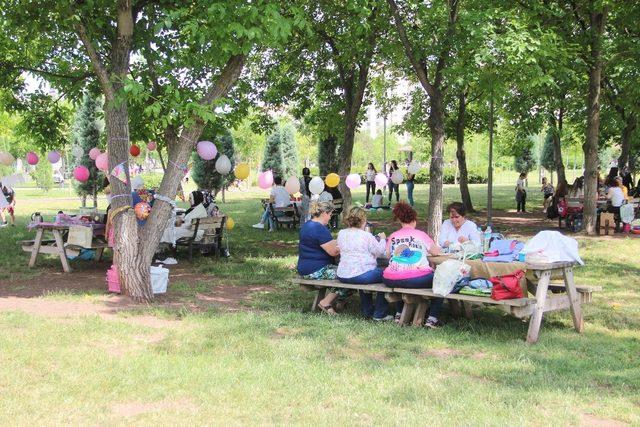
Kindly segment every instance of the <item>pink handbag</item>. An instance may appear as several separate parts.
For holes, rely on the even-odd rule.
[[[107,271],[106,276],[107,283],[109,292],[120,293],[121,291],[119,275],[116,267],[114,263]]]

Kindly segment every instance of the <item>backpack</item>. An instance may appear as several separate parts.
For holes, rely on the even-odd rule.
[[[559,217],[558,208],[555,204],[551,204],[547,210],[547,218],[550,219],[555,219]]]

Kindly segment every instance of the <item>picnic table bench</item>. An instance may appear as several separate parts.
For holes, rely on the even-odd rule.
[[[537,342],[544,313],[569,309],[577,332],[582,333],[584,328],[581,304],[591,303],[593,293],[602,290],[597,286],[576,286],[573,280],[573,262],[557,262],[544,264],[527,263],[527,287],[535,296],[497,301],[487,297],[458,294],[450,294],[443,298],[451,304],[453,312],[459,313],[463,307],[465,314],[469,319],[472,315],[472,307],[490,305],[494,306],[518,318],[524,319],[529,318],[529,327],[526,340],[530,343]],[[342,283],[336,280],[310,280],[299,278],[293,281],[303,289],[318,292],[312,304],[312,311],[317,310],[317,304],[326,294],[326,288],[341,288],[362,290],[372,292],[384,292],[389,302],[403,301],[404,305],[400,321],[401,325],[411,324],[420,327],[424,322],[430,299],[442,298],[429,289],[390,288],[380,284],[355,285]],[[551,278],[561,276],[564,283],[551,283]]]

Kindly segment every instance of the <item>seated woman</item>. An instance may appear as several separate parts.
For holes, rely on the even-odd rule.
[[[390,287],[409,288],[431,288],[433,283],[434,271],[430,266],[427,256],[442,254],[439,246],[424,232],[416,229],[417,219],[417,212],[405,202],[401,201],[393,209],[394,218],[401,223],[401,229],[390,235],[387,241],[387,254],[390,258],[388,267],[384,271],[383,276],[384,284]],[[432,299],[428,318],[424,326],[430,328],[437,328],[442,324],[437,319],[443,303],[443,298]],[[401,304],[396,310],[398,316],[401,309]]]
[[[175,240],[178,240],[182,238],[192,237],[194,235],[194,231],[192,227],[192,221],[195,219],[199,219],[208,217],[207,211],[204,205],[204,198],[202,193],[196,190],[191,193],[189,197],[190,207],[185,213],[184,218],[175,220]],[[202,239],[204,235],[204,230],[198,230],[195,240],[198,241]]]
[[[440,230],[439,245],[445,248],[455,243],[462,243],[467,241],[471,241],[480,247],[481,243],[481,237],[476,224],[472,221],[466,219],[466,210],[463,203],[457,202],[452,202],[447,208],[450,218],[444,221]]]
[[[327,279],[336,279],[337,266],[334,259],[339,253],[337,242],[333,238],[327,226],[330,220],[334,208],[331,202],[316,202],[311,203],[309,209],[310,219],[300,229],[299,238],[297,270],[299,275],[306,279],[318,280]],[[343,290],[331,289],[329,293],[317,304],[321,310],[329,314],[337,314],[332,305],[338,298],[340,293],[344,296]]]
[[[341,256],[337,271],[338,280],[344,283],[361,284],[382,283],[383,269],[377,267],[377,257],[383,256],[386,251],[385,233],[378,234],[378,239],[364,229],[367,223],[366,210],[361,207],[352,207],[346,212],[344,220],[348,228],[341,230],[338,234],[337,243]],[[383,292],[377,292],[375,307],[372,303],[372,296],[369,292],[360,291],[361,310],[364,316],[379,321],[393,320],[393,316],[387,316],[388,305]]]
[[[608,212],[613,213],[615,218],[616,226],[616,231],[619,231],[620,225],[620,207],[625,203],[625,199],[622,182],[622,178],[618,177],[613,179],[614,186],[610,187],[605,197],[609,200],[610,204],[608,208]]]
[[[584,198],[584,180],[581,176],[575,179],[575,180],[568,195],[569,198],[575,198],[580,199]]]

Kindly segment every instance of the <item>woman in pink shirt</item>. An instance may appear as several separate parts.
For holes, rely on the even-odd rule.
[[[417,221],[417,212],[405,202],[399,202],[393,209],[394,218],[401,223],[401,229],[390,235],[387,241],[387,253],[390,258],[389,265],[384,271],[383,276],[384,282],[388,287],[409,288],[431,288],[433,283],[434,270],[429,266],[428,255],[439,255],[441,251],[440,247],[423,231],[416,229]],[[432,299],[428,320],[424,323],[426,327],[433,328],[440,326],[438,315],[444,299]],[[398,306],[396,311],[402,310]]]

